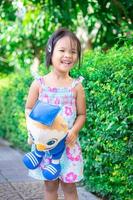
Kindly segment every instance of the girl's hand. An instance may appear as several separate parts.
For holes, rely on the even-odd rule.
[[[74,132],[71,128],[68,132],[66,140],[66,144],[73,145],[74,145],[78,136],[78,133]]]

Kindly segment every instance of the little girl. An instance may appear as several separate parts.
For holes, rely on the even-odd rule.
[[[86,114],[85,95],[83,87],[81,83],[83,79],[81,76],[77,79],[73,79],[70,75],[70,71],[74,66],[78,62],[80,66],[81,49],[81,45],[78,39],[75,34],[64,28],[61,28],[55,32],[48,41],[46,49],[46,66],[49,68],[51,65],[51,69],[48,74],[33,81],[30,88],[26,104],[26,114],[31,110],[38,99],[44,102],[56,105],[59,105],[62,109],[61,113],[64,118],[68,124],[69,129],[66,140],[66,148],[62,156],[61,161],[61,172],[60,176],[58,180],[51,181],[45,180],[41,173],[41,167],[46,165],[50,160],[50,156],[48,152],[38,168],[34,170],[30,170],[29,175],[35,178],[40,180],[44,180],[45,186],[45,196],[46,200],[58,200],[57,192],[60,179],[61,186],[64,193],[65,200],[78,200],[78,197],[75,183],[80,181],[83,177],[83,162],[81,150],[78,138],[78,134],[84,123],[85,122]]]

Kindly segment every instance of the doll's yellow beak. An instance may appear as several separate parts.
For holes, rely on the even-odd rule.
[[[42,144],[37,144],[36,146],[37,150],[42,151],[46,149],[46,147]]]

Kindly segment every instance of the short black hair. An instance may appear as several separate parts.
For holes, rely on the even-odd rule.
[[[53,33],[51,37],[50,37],[46,46],[46,66],[48,69],[51,64],[52,66],[52,58],[51,60],[53,53],[53,52],[55,45],[59,39],[63,38],[64,36],[68,36],[74,41],[76,41],[77,45],[78,58],[79,66],[80,68],[81,56],[81,44],[79,40],[76,35],[72,32],[65,28],[60,28],[55,32]]]

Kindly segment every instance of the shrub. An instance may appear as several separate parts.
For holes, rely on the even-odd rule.
[[[133,65],[133,47],[125,46],[119,49],[113,48],[108,53],[94,52],[88,52],[85,57],[83,68],[80,72],[85,78],[84,87],[85,85],[87,104],[87,118],[85,127],[81,130],[80,137],[85,163],[85,181],[90,191],[98,194],[111,200],[130,200],[132,191],[132,167],[133,163],[132,150],[131,122],[133,117],[131,113],[131,109],[132,103],[131,99],[132,83],[132,73],[131,68]]]
[[[25,151],[28,147],[26,140],[27,140],[27,133],[25,124],[24,109],[26,99],[26,95],[28,90],[28,87],[31,81],[31,77],[26,71],[25,73],[19,74],[13,74],[8,76],[5,81],[1,79],[1,86],[4,81],[4,85],[0,91],[0,103],[1,101],[0,108],[1,111],[0,116],[1,125],[0,136],[1,136],[9,140],[13,146],[15,146],[20,148]]]

